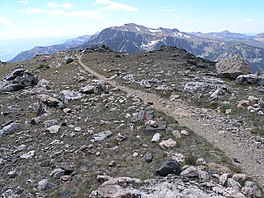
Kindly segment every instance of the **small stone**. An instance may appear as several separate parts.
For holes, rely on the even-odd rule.
[[[69,108],[64,108],[63,111],[65,113],[71,113],[71,109]]]
[[[179,153],[175,153],[171,155],[171,157],[172,159],[177,161],[178,162],[183,163],[185,160],[185,156],[183,154]]]
[[[65,170],[64,170],[60,168],[57,168],[53,170],[50,174],[50,176],[56,179],[58,179],[65,174]]]
[[[134,157],[138,157],[139,155],[139,153],[138,152],[134,152],[132,156]]]
[[[87,145],[82,145],[80,148],[81,151],[85,151],[88,147]]]
[[[226,112],[224,113],[229,114],[232,112],[232,109],[226,109]]]
[[[227,187],[230,187],[237,190],[240,190],[241,186],[238,182],[231,178],[228,178],[227,183]]]
[[[204,158],[198,158],[196,161],[196,165],[199,166],[203,165],[207,165],[206,160],[205,162]]]
[[[148,123],[150,126],[155,128],[159,126],[158,125],[157,121],[151,120],[149,120]]]
[[[239,174],[237,173],[233,175],[232,179],[233,179],[241,184],[243,184],[247,179],[248,178],[246,174]]]
[[[160,147],[165,150],[165,149],[175,147],[176,145],[176,141],[174,141],[174,140],[170,138],[170,139],[162,141],[163,142],[159,143]]]
[[[156,143],[160,141],[161,136],[160,133],[156,133],[152,138],[151,141],[152,143]]]
[[[147,163],[148,163],[152,162],[153,158],[153,155],[151,153],[147,153],[145,156],[145,159]]]
[[[116,162],[113,160],[111,161],[110,161],[108,165],[111,167],[112,167],[116,166]]]
[[[181,172],[180,176],[181,174],[181,176],[192,177],[197,177],[198,176],[198,172],[196,168],[194,166],[190,166],[190,167]]]
[[[60,126],[59,125],[55,125],[53,126],[52,126],[46,129],[49,133],[54,134],[58,133],[60,129]]]
[[[186,130],[181,130],[180,134],[181,133],[183,135],[188,136],[189,134],[190,133]]]
[[[210,176],[209,177],[209,173],[207,173],[207,172],[202,170],[198,170],[198,177],[200,181],[205,181],[209,180]]]
[[[8,178],[15,178],[17,176],[17,172],[14,170],[9,172],[6,174],[10,177]]]
[[[219,184],[223,186],[225,186],[226,183],[229,176],[229,174],[225,174],[227,173],[223,174],[219,177]]]
[[[172,134],[176,139],[180,139],[181,138],[181,134],[178,130],[174,130],[173,129]]]
[[[126,140],[126,137],[124,136],[120,133],[119,132],[115,138],[117,141],[122,142]]]
[[[60,140],[55,139],[55,140],[50,143],[50,145],[60,145],[64,144],[64,142]]]
[[[76,132],[80,132],[81,131],[81,127],[78,127],[78,126],[74,128],[75,133]]]
[[[86,94],[93,94],[94,92],[95,86],[90,85],[86,85],[88,86],[82,87],[80,88],[80,92]]]
[[[29,151],[29,152],[24,154],[19,157],[23,159],[28,159],[33,157],[35,153],[35,150],[31,150],[33,151]]]
[[[97,141],[102,141],[106,139],[112,135],[112,132],[110,131],[105,131],[101,132],[92,136],[92,141],[91,139],[92,142]]]
[[[42,180],[38,182],[38,187],[37,188],[42,191],[47,189],[48,181],[48,179],[42,179]]]
[[[19,145],[13,153],[17,153],[18,152],[24,151],[27,147],[26,145],[22,144],[23,145]]]
[[[65,181],[65,182],[68,181],[72,180],[72,176],[68,175],[62,175],[64,176],[60,176],[60,180]]]
[[[0,166],[4,165],[5,164],[5,160],[2,158],[0,158]]]

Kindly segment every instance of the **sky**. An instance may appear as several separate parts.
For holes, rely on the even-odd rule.
[[[264,10],[264,0],[55,0],[0,0],[0,40],[40,37],[51,37],[70,36],[91,35],[108,27],[113,26],[119,26],[128,23],[134,23],[148,27],[155,28],[161,27],[168,28],[176,28],[184,32],[218,32],[226,30],[248,34],[255,34],[264,32]]]

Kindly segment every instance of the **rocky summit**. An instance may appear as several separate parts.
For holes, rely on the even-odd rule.
[[[217,63],[196,57],[185,50],[174,47],[162,47],[158,50],[137,54],[130,54],[115,52],[103,45],[82,50],[74,50],[59,52],[53,55],[40,55],[30,60],[17,63],[0,63],[1,78],[0,94],[0,193],[3,198],[48,197],[68,198],[73,197],[168,197],[255,197],[263,197],[264,177],[264,129],[263,74],[240,73],[236,78],[227,79],[217,74]],[[236,62],[238,68],[244,62]]]

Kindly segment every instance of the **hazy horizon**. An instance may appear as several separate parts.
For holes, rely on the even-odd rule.
[[[168,28],[176,28],[183,32],[220,32],[226,30],[232,32],[253,35],[264,32],[264,24],[262,23],[264,2],[255,0],[250,1],[242,0],[199,0],[188,0],[184,1],[178,0],[153,1],[131,0],[89,0],[85,1],[81,0],[59,0],[55,1],[49,0],[36,1],[30,0],[10,0],[8,1],[0,1],[0,36],[1,40],[26,38],[73,36],[90,35],[103,29],[112,26],[120,26],[126,23],[134,23],[148,27],[155,28],[161,27]]]

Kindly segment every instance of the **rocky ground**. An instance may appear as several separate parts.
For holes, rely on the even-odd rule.
[[[214,63],[197,58],[181,50],[170,48],[138,55],[128,55],[114,52],[104,49],[62,52],[52,56],[38,56],[30,61],[18,63],[0,63],[1,72],[0,76],[1,80],[17,68],[23,68],[39,77],[37,85],[24,87],[17,91],[0,95],[0,125],[0,186],[2,197],[141,197],[170,197],[174,196],[185,197],[261,197],[261,192],[254,181],[258,183],[259,187],[263,187],[263,130],[261,109],[254,111],[247,108],[237,110],[236,103],[243,99],[250,99],[247,106],[257,104],[262,97],[261,86],[247,86],[246,90],[231,82],[216,78]],[[210,102],[210,97],[215,90],[224,85],[230,89],[216,101]],[[188,90],[198,86],[198,92]]]

